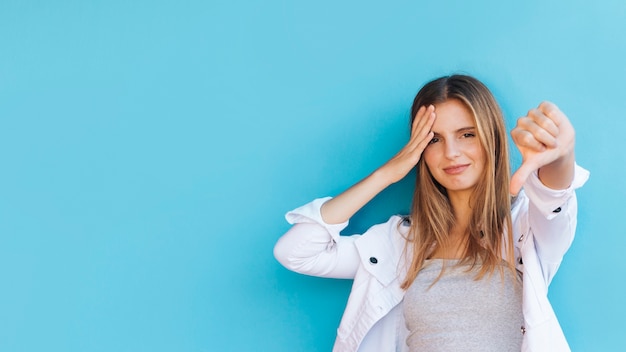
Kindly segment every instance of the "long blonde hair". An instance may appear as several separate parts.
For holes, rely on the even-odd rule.
[[[471,111],[476,125],[478,138],[485,152],[485,163],[484,174],[474,188],[470,200],[471,214],[467,231],[469,235],[466,246],[464,259],[460,262],[481,266],[476,278],[479,278],[501,266],[502,260],[506,256],[509,269],[514,270],[513,257],[511,210],[511,199],[509,191],[510,177],[510,169],[506,128],[501,110],[495,99],[487,87],[475,78],[464,75],[453,75],[436,79],[426,84],[415,97],[411,111],[411,123],[420,107],[442,103],[451,99],[456,99],[462,103]],[[434,179],[422,158],[416,166],[417,176],[410,217],[410,228],[405,250],[413,255],[402,288],[407,289],[414,281],[429,255],[442,246],[448,245],[450,232],[455,222],[452,208],[445,188]]]

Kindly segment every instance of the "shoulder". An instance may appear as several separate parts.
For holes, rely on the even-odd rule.
[[[399,274],[399,264],[405,248],[406,236],[410,227],[404,221],[405,217],[401,216],[391,216],[388,221],[377,225],[374,225],[354,242],[356,248],[361,262],[361,269],[368,273],[368,275],[374,278],[385,286],[390,285]]]
[[[388,221],[373,226],[355,241],[355,244],[361,253],[368,253],[367,255],[374,253],[381,253],[386,255],[397,256],[404,248],[411,224],[406,216],[394,215],[389,218]]]

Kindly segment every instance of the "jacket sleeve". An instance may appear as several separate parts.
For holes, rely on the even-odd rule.
[[[583,185],[589,177],[589,172],[576,164],[574,178],[569,188],[561,190],[552,190],[541,183],[536,172],[529,178],[524,186],[524,191],[529,200],[528,209],[528,224],[533,235],[535,249],[540,262],[546,283],[549,284],[557,269],[565,253],[569,248],[574,238],[577,221],[577,202],[575,190]]]
[[[353,279],[358,268],[360,259],[354,242],[360,235],[346,236],[340,236],[340,231],[347,226],[348,222],[337,224],[328,224],[323,221],[320,213],[320,209],[323,203],[331,198],[327,197],[315,200],[286,214],[287,221],[293,225],[278,241],[274,248],[274,257],[288,269],[303,274],[321,277],[332,278]]]

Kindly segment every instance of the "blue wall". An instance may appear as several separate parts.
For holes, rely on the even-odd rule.
[[[622,1],[498,1],[317,1],[69,1],[2,0],[0,12],[0,351],[329,351],[351,283],[300,276],[283,269],[272,257],[273,244],[287,228],[283,213],[315,197],[336,194],[372,171],[396,152],[406,140],[409,106],[420,85],[431,78],[454,72],[472,73],[487,83],[500,100],[510,125],[545,98],[557,102],[577,127],[577,161],[593,172],[589,183],[581,191],[578,236],[551,288],[550,296],[574,351],[612,351],[626,348],[621,320],[626,314],[624,209],[626,161],[623,144],[626,127],[626,3]],[[408,179],[386,190],[354,218],[350,231],[359,231],[409,207],[411,183]]]

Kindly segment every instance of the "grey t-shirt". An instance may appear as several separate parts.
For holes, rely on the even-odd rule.
[[[473,268],[468,264],[457,265],[459,260],[445,260],[446,269],[442,277],[433,285],[434,280],[439,276],[444,260],[440,259],[428,260],[404,296],[404,314],[409,334],[407,341],[410,351],[433,351],[495,352],[520,351],[523,337],[522,288],[521,274],[512,272],[507,268],[503,268],[504,280],[498,269],[491,275],[485,275],[479,281],[475,279],[479,266]]]

